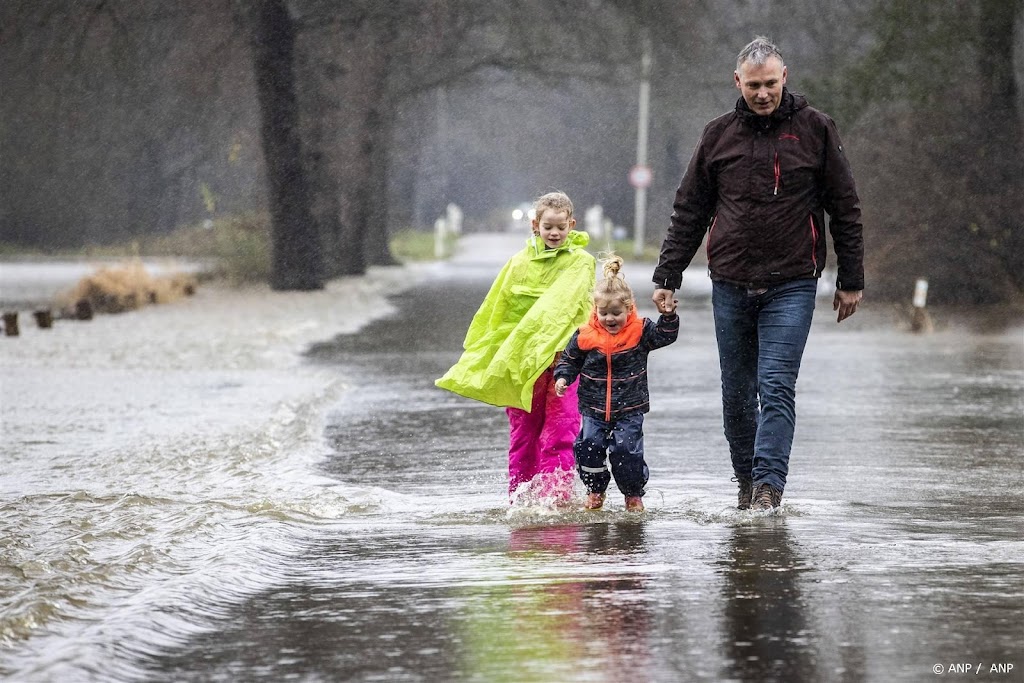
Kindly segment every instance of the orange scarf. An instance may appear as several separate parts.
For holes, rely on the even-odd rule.
[[[592,310],[587,324],[581,326],[578,338],[578,344],[581,350],[588,350],[597,349],[609,357],[613,354],[635,347],[640,341],[643,331],[643,320],[637,317],[635,307],[632,307],[627,315],[626,323],[617,334],[611,334],[600,324],[597,314],[596,309]]]
[[[643,321],[637,317],[634,306],[627,315],[626,323],[618,333],[613,335],[606,330],[600,323],[595,309],[592,310],[588,323],[581,327],[577,342],[580,349],[585,351],[597,350],[604,354],[606,361],[607,375],[605,389],[605,420],[610,420],[612,401],[612,358],[613,354],[635,347],[640,341],[644,327]]]

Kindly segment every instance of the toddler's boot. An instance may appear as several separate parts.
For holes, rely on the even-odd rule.
[[[644,505],[640,496],[625,496],[625,508],[627,512],[641,512],[645,510]]]

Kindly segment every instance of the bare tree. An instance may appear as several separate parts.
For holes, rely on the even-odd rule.
[[[650,216],[662,215],[703,122],[731,106],[736,97],[728,78],[734,51],[756,32],[774,33],[795,61],[794,75],[816,103],[839,120],[862,186],[873,296],[903,296],[911,278],[924,274],[935,282],[934,296],[984,302],[1019,297],[1024,285],[1024,237],[1015,200],[1024,190],[1018,58],[1022,0],[981,0],[975,3],[878,2],[872,6],[792,0],[686,0],[390,0],[259,0],[186,0],[170,5],[152,0],[11,0],[0,4],[0,180],[6,189],[0,201],[1,239],[55,245],[113,241],[266,204],[274,217],[275,287],[306,289],[336,275],[363,273],[368,265],[391,262],[387,245],[397,205],[404,221],[436,217],[454,193],[472,193],[505,167],[519,197],[528,182],[579,184],[580,194],[622,204],[635,127],[635,84],[642,38],[648,35],[655,51],[650,162],[656,167]],[[599,92],[612,116],[578,105]],[[572,148],[539,163],[537,149]],[[839,40],[825,40],[836,22],[845,27]]]
[[[295,50],[294,25],[283,0],[260,0],[249,5],[258,100],[260,104],[262,138],[269,185],[273,256],[271,285],[276,289],[303,290],[323,288],[320,235],[312,214],[310,193],[302,160],[294,66]]]
[[[855,166],[870,170],[861,176],[865,221],[869,227],[866,260],[872,290],[882,297],[903,298],[912,288],[916,276],[931,280],[930,297],[936,301],[979,303],[1019,299],[1024,291],[1024,261],[1018,198],[1024,191],[1024,162],[1021,149],[1021,122],[1012,45],[1021,14],[1021,0],[968,3],[919,3],[905,0],[880,4],[873,19],[874,47],[846,75],[852,93],[842,114],[858,122],[849,140]]]
[[[295,4],[300,43],[306,56],[300,82],[303,105],[304,155],[313,180],[314,206],[330,215],[321,217],[330,274],[360,273],[369,265],[393,263],[388,247],[389,225],[388,187],[392,172],[395,111],[423,93],[457,84],[485,71],[527,73],[538,79],[554,81],[570,76],[607,79],[622,57],[604,43],[586,45],[584,30],[564,31],[560,27],[580,25],[579,8],[570,2],[548,3],[524,0],[515,3],[456,0],[335,3],[307,0]],[[617,26],[608,11],[593,13],[605,23],[606,34]],[[593,28],[593,18],[583,28]]]
[[[206,186],[211,203],[216,198],[218,211],[237,211],[260,204],[262,164],[252,137],[251,68],[240,70],[242,51],[233,36],[227,4],[188,0],[173,4],[114,0],[67,3],[56,0],[0,3],[0,130],[0,177],[6,190],[0,197],[0,224],[5,239],[52,247],[127,241],[143,233],[167,231],[209,215],[201,190]]]

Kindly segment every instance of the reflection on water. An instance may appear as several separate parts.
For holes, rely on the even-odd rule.
[[[319,578],[288,584],[252,599],[212,634],[196,640],[182,654],[151,658],[150,680],[241,680],[255,672],[285,671],[298,676],[329,672],[330,680],[619,681],[624,671],[648,681],[651,658],[649,643],[655,618],[643,574],[621,573],[643,568],[636,557],[644,552],[644,523],[631,522],[552,524],[490,531],[441,530],[417,540],[395,532],[311,547],[305,575]]]
[[[796,682],[821,680],[808,644],[816,640],[809,629],[804,612],[806,605],[799,586],[799,575],[806,570],[791,544],[784,520],[768,517],[761,524],[738,526],[732,529],[728,544],[727,559],[723,563],[724,582],[721,598],[724,606],[726,665],[726,678],[740,680],[784,680]]]
[[[595,576],[579,577],[577,568],[563,565],[608,561],[612,555],[622,563],[637,562],[631,556],[643,552],[643,523],[634,522],[558,525],[511,529],[510,552],[523,571],[523,579],[476,595],[480,611],[468,619],[466,672],[482,680],[509,681],[577,680],[584,677],[593,680],[620,680],[624,670],[640,680],[647,680],[650,657],[648,642],[653,621],[643,576],[599,573]],[[564,575],[537,581],[536,571],[555,558],[564,568]]]

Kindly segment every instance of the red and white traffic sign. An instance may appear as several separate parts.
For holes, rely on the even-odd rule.
[[[652,181],[652,169],[648,166],[640,165],[636,165],[631,168],[629,175],[629,181],[632,186],[636,188],[645,188],[650,186]]]

